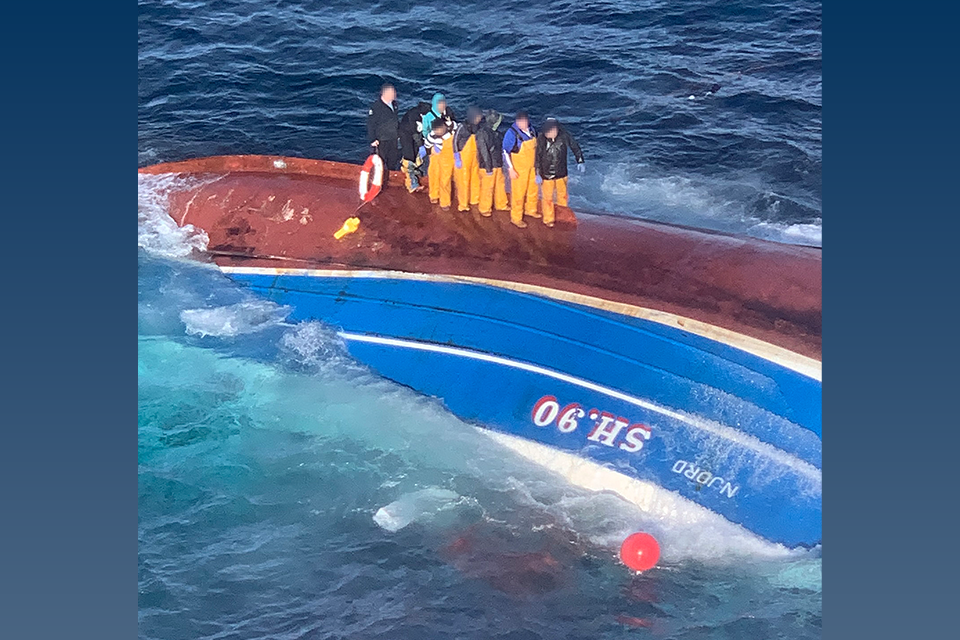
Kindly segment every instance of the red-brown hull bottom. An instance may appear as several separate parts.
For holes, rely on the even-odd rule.
[[[527,230],[514,227],[504,211],[485,219],[476,212],[443,211],[430,203],[424,193],[409,194],[402,186],[402,175],[393,171],[387,187],[370,203],[359,207],[359,166],[324,161],[258,156],[226,156],[155,165],[138,170],[143,174],[175,173],[197,177],[196,185],[171,194],[170,213],[179,225],[192,224],[209,234],[209,250],[221,266],[248,266],[377,269],[476,277],[535,285],[675,314],[752,337],[817,360],[821,358],[821,251],[816,248],[787,245],[624,218],[561,211],[561,221],[552,229],[529,217]],[[358,231],[338,241],[333,236],[346,219],[355,215],[362,220]]]

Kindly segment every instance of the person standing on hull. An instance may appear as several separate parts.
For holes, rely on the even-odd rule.
[[[433,123],[438,119],[445,121],[448,134],[453,132],[454,119],[452,111],[447,107],[445,96],[438,92],[433,95],[430,109],[421,119],[423,136],[427,137],[433,131]],[[428,157],[428,186],[430,190],[430,200],[436,204],[438,196],[434,195],[436,186],[439,186],[439,176],[434,178],[434,172],[439,170],[439,164],[433,168],[435,164],[431,146],[428,142],[425,146],[431,157]]]
[[[438,118],[444,120],[446,123],[448,131],[452,133],[455,118],[452,110],[448,108],[444,95],[436,92],[432,98],[430,110],[422,117],[422,131],[425,136],[432,131],[432,122]]]
[[[422,128],[422,118],[430,111],[431,107],[429,103],[422,101],[417,106],[410,109],[401,118],[399,126],[399,135],[401,154],[401,168],[404,174],[404,180],[407,190],[411,193],[420,189],[419,180],[424,174],[424,160],[426,156],[425,149],[421,152],[424,142],[424,134]]]
[[[503,171],[503,133],[500,127],[502,120],[502,115],[495,111],[490,111],[479,123],[475,134],[479,168],[480,197],[478,206],[480,214],[485,217],[491,217],[494,206],[498,211],[504,211],[509,209],[507,194],[505,188],[505,177]]]
[[[397,169],[399,164],[398,142],[399,138],[397,109],[396,102],[396,91],[392,84],[386,83],[381,88],[379,98],[372,103],[368,112],[367,125],[367,133],[368,141],[382,159],[386,171]],[[390,174],[385,172],[385,178]]]
[[[578,164],[578,170],[583,172],[585,168],[583,155],[580,146],[564,127],[554,118],[548,118],[543,125],[541,133],[537,136],[536,153],[536,169],[541,186],[542,215],[544,224],[549,227],[553,227],[555,222],[555,200],[558,205],[566,207],[568,203],[567,181],[568,177],[568,148],[572,150]]]
[[[446,120],[442,118],[433,118],[431,125],[431,130],[426,138],[426,142],[430,149],[430,159],[428,169],[428,177],[429,195],[431,203],[438,204],[445,210],[450,208],[452,200],[452,182],[454,167],[453,138],[455,132],[449,130]]]
[[[530,123],[528,114],[522,110],[516,114],[514,123],[505,133],[502,147],[504,163],[508,170],[511,180],[511,223],[520,228],[526,228],[527,224],[523,220],[524,214],[538,219],[538,192],[535,168],[536,144],[536,131]]]
[[[453,142],[453,147],[455,162],[454,180],[457,193],[458,211],[469,211],[470,205],[479,205],[480,191],[479,171],[476,138],[475,134],[483,116],[479,108],[471,107],[467,110],[466,120],[457,127]]]

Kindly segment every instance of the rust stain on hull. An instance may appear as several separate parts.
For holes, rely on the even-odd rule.
[[[505,211],[485,219],[475,212],[443,211],[430,203],[424,193],[409,194],[402,186],[402,174],[391,171],[387,187],[370,203],[358,208],[359,165],[274,156],[221,156],[145,167],[138,171],[151,174],[174,173],[206,178],[195,188],[172,194],[170,215],[179,223],[203,228],[210,238],[209,249],[219,265],[379,269],[478,277],[526,283],[673,313],[735,331],[819,360],[821,356],[821,249],[779,244],[760,240],[619,217],[591,215],[559,209],[557,226],[551,229],[532,219],[523,231],[512,226]],[[362,220],[358,231],[337,242],[332,235],[353,214]]]

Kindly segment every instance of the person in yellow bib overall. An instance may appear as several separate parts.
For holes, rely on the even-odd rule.
[[[503,151],[504,163],[508,170],[511,180],[511,222],[520,229],[528,226],[523,220],[524,214],[537,219],[541,216],[537,213],[538,199],[538,188],[535,169],[536,149],[536,131],[530,123],[527,112],[517,112],[514,123],[505,133],[502,147]]]
[[[482,113],[477,107],[470,107],[467,111],[466,121],[459,125],[455,134],[453,144],[455,167],[454,180],[457,193],[458,211],[469,211],[470,205],[478,205],[480,198],[480,181],[476,140],[476,133],[478,125],[483,119]]]
[[[495,111],[491,111],[480,122],[475,133],[476,139],[479,168],[480,198],[478,207],[480,214],[486,217],[491,217],[494,206],[498,211],[504,211],[509,209],[508,199],[505,187],[505,176],[503,170],[503,155],[502,150],[503,136],[502,129],[498,132],[502,119],[502,115]]]
[[[555,203],[564,207],[568,205],[568,193],[567,189],[568,173],[567,163],[568,157],[567,149],[572,150],[578,164],[578,169],[582,173],[585,167],[583,155],[579,144],[555,118],[548,118],[543,125],[541,133],[537,136],[536,159],[537,180],[541,182],[542,202],[541,208],[544,224],[551,227],[555,224]]]
[[[428,169],[429,195],[431,203],[439,203],[442,209],[449,209],[452,201],[452,181],[454,168],[453,135],[444,119],[438,118],[433,120],[431,133],[426,136],[426,142],[430,149],[430,159]]]

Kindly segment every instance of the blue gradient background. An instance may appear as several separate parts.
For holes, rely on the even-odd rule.
[[[131,172],[135,134],[133,6],[89,3],[57,6],[55,21],[48,5],[10,7],[2,44],[14,97],[0,105],[9,127],[4,165],[9,182],[8,211],[32,211],[36,215],[7,217],[6,237],[35,237],[38,216],[57,221],[46,228],[43,243],[46,256],[69,257],[71,274],[96,273],[98,287],[65,287],[63,262],[40,259],[34,242],[9,242],[0,258],[11,273],[31,264],[30,277],[11,279],[7,299],[30,311],[8,316],[7,363],[19,371],[6,382],[6,426],[0,477],[6,511],[3,629],[13,637],[73,637],[130,638],[136,634],[134,429],[134,340],[122,327],[132,315],[134,270],[119,267],[132,257],[129,221],[134,200]],[[942,115],[953,28],[938,4],[920,2],[891,11],[870,3],[830,5],[825,11],[827,161],[824,168],[824,201],[839,214],[830,221],[825,287],[827,378],[824,406],[827,423],[841,425],[828,437],[828,469],[825,638],[933,636],[949,637],[955,626],[952,613],[953,574],[943,567],[955,559],[955,518],[941,506],[952,500],[956,435],[947,427],[954,419],[950,357],[958,344],[931,330],[912,333],[909,342],[890,339],[921,317],[955,316],[957,304],[947,295],[954,277],[949,261],[958,232],[956,218],[945,214],[953,205],[951,153],[957,142],[957,126]],[[886,499],[864,499],[864,479],[876,470],[879,452],[896,457],[901,483],[890,488],[900,508],[893,516]],[[892,569],[882,559],[893,539],[923,552]],[[71,162],[69,171],[57,171],[55,190],[47,168],[59,152]],[[68,401],[51,402],[51,380],[69,384]],[[935,429],[941,444],[931,449],[923,437],[904,437],[905,424],[910,434]],[[935,215],[932,224],[903,224],[907,211]],[[888,282],[895,282],[901,305],[890,306]],[[864,431],[876,445],[864,456]],[[64,306],[97,311],[65,315]],[[106,387],[111,402],[100,402]]]

